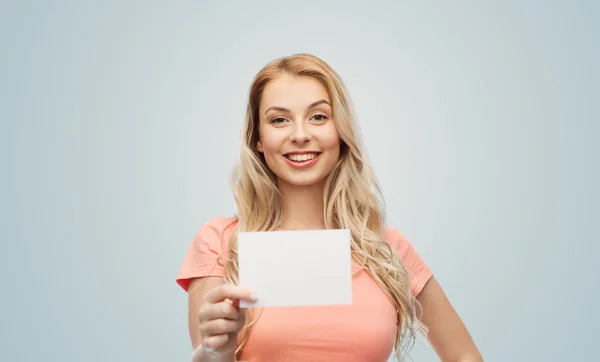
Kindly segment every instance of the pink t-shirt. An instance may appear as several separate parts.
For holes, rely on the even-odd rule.
[[[291,362],[307,361],[348,362],[386,362],[392,352],[395,334],[397,329],[395,307],[380,288],[364,270],[352,278],[353,301],[351,305],[334,306],[259,308],[253,311],[253,318],[259,317],[252,329],[250,336],[240,359],[251,362],[266,361]],[[186,292],[192,278],[224,275],[223,261],[217,260],[228,255],[228,241],[235,225],[228,226],[237,219],[216,217],[211,219],[202,226],[192,241],[178,274],[176,281]],[[390,225],[385,228],[385,239],[397,252],[408,271],[410,285],[413,295],[418,295],[426,283],[432,277],[432,272],[406,238]],[[353,266],[353,272],[357,272],[359,268]]]

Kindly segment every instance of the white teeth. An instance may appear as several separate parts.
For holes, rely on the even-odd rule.
[[[286,156],[293,161],[299,162],[304,161],[310,160],[314,159],[317,155],[316,153],[311,153],[313,154],[301,154],[303,155],[295,154],[290,154]]]

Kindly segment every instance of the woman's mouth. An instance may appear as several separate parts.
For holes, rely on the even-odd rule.
[[[321,152],[308,152],[306,153],[289,153],[284,155],[287,163],[293,167],[298,168],[302,168],[311,166],[317,162],[320,157]]]
[[[314,153],[294,154],[287,154],[283,156],[285,157],[291,160],[291,161],[300,163],[309,161],[315,158],[319,155],[320,155],[319,151]]]

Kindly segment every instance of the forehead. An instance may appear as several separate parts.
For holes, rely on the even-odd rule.
[[[305,107],[318,100],[324,99],[331,103],[329,96],[324,86],[317,79],[306,76],[296,76],[288,74],[282,74],[270,81],[264,89],[260,105],[261,113],[267,108],[273,106],[278,106],[293,109],[300,109],[304,111]]]

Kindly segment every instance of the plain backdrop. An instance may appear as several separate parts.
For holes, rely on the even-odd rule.
[[[0,361],[189,361],[192,352],[187,329],[187,297],[174,280],[192,238],[203,223],[211,217],[233,215],[234,207],[228,177],[236,159],[248,88],[255,73],[273,58],[309,51],[329,62],[345,81],[354,101],[367,150],[387,201],[388,221],[409,238],[434,272],[488,361],[600,361],[598,315],[600,277],[598,272],[599,178],[599,6],[594,1],[418,1],[320,2],[247,1],[27,1],[3,2],[0,8],[0,134],[1,280]],[[414,361],[436,361],[435,353],[423,339],[411,351]]]

